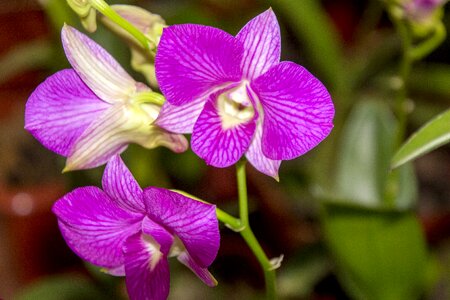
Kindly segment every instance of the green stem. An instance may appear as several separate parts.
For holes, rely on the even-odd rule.
[[[266,296],[268,300],[277,299],[276,290],[276,279],[274,267],[264,252],[258,241],[253,233],[249,223],[248,212],[248,201],[246,181],[246,175],[245,168],[246,164],[245,160],[242,160],[237,163],[237,178],[239,201],[239,212],[241,224],[243,229],[239,232],[259,262],[263,270],[264,274],[266,289]]]
[[[429,54],[434,50],[445,40],[446,34],[446,30],[444,25],[440,21],[435,27],[432,36],[427,39],[421,43],[410,49],[409,55],[414,62],[423,58]]]
[[[216,213],[218,220],[225,224],[228,227],[237,232],[241,231],[242,229],[242,224],[240,220],[236,218],[216,207]],[[173,189],[171,190],[194,200],[196,200],[200,202],[206,203],[210,203],[206,201],[184,191]]]
[[[121,27],[129,33],[140,42],[145,49],[150,50],[149,41],[145,35],[125,19],[122,17],[115,11],[103,0],[90,0],[91,5],[104,15]]]
[[[400,86],[398,90],[394,105],[395,105],[395,109],[398,120],[398,124],[395,143],[395,148],[398,148],[402,143],[404,139],[406,131],[407,121],[407,83],[410,72],[412,66],[413,60],[409,53],[412,47],[412,38],[410,32],[407,27],[405,23],[401,20],[397,19],[395,15],[391,14],[393,22],[396,27],[397,31],[401,38],[402,44],[402,54],[399,71]]]

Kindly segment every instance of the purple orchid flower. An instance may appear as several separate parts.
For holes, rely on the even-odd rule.
[[[188,145],[186,140],[182,135],[170,133],[152,124],[160,112],[161,106],[148,100],[156,95],[144,84],[136,81],[119,65],[109,53],[89,38],[70,26],[65,26],[62,30],[62,41],[66,55],[73,68],[57,72],[36,88],[28,100],[25,113],[25,128],[48,149],[67,157],[66,170],[84,169],[98,166],[105,163],[114,155],[123,152],[131,142],[149,149],[162,145],[176,152],[186,151]]]
[[[156,57],[156,75],[162,91],[167,99],[156,122],[160,126],[176,133],[192,133],[191,145],[194,152],[212,166],[227,167],[237,162],[244,154],[250,163],[258,170],[277,179],[281,160],[293,159],[309,151],[324,139],[333,128],[334,107],[329,94],[323,84],[304,68],[292,62],[280,62],[280,30],[275,14],[269,9],[246,24],[235,37],[219,29],[206,26],[190,24],[170,26],[163,31]]]
[[[176,255],[179,261],[188,267],[204,282],[210,286],[215,286],[217,282],[207,269],[216,257],[218,251],[220,238],[215,206],[197,201],[164,189],[152,187],[142,190],[118,155],[107,164],[102,182],[103,190],[93,186],[78,188],[67,194],[55,203],[53,210],[58,219],[59,226],[64,238],[71,249],[83,259],[93,264],[104,268],[108,273],[118,276],[126,276],[126,285],[130,298],[135,300],[166,299],[169,293],[169,268],[167,258]]]
[[[447,0],[410,0],[408,1],[404,1],[403,4],[406,12],[406,16],[410,19],[417,22],[423,22],[427,20],[438,8],[444,5]]]

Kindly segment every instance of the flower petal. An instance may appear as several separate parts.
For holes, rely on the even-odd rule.
[[[101,100],[94,94],[89,89],[81,80],[77,74],[72,70],[67,69],[58,72],[48,78],[36,88],[27,101],[25,113],[25,128],[38,140],[47,148],[61,155],[65,156],[69,155],[70,150],[76,140],[89,125],[93,121],[107,109],[109,105]]]
[[[255,130],[255,121],[252,120],[245,124],[241,124],[229,129],[222,128],[222,121],[212,99],[217,98],[217,95],[212,95],[206,104],[195,125],[191,140],[191,144],[192,150],[208,164],[217,167],[227,167],[237,162],[247,150]]]
[[[174,105],[181,105],[204,97],[230,83],[241,80],[241,74],[239,65],[243,54],[243,47],[234,37],[223,31],[212,27],[190,24],[170,26],[164,29],[158,48],[155,61],[157,79],[163,93],[169,102]]]
[[[159,245],[150,237],[144,234],[139,233],[130,237],[126,242],[124,248],[125,263],[126,279],[126,283],[128,294],[131,300],[166,300],[169,294],[170,278],[168,261],[159,250]]]
[[[142,216],[134,213],[128,212],[117,205],[117,203],[97,187],[81,187],[67,194],[55,203],[52,210],[57,216],[60,229],[66,242],[73,251],[82,258],[93,264],[103,267],[110,268],[115,268],[124,263],[122,248],[124,241],[131,235],[141,230],[141,222]]]
[[[126,210],[145,214],[145,206],[143,200],[143,192],[133,176],[122,160],[119,155],[114,155],[108,163],[104,171],[102,182],[103,190],[123,208]]]
[[[207,285],[211,287],[215,287],[218,283],[214,276],[209,272],[207,268],[203,268],[197,265],[197,263],[190,257],[188,253],[184,251],[177,258],[179,261],[190,269]]]
[[[244,44],[245,52],[241,64],[242,71],[245,77],[251,80],[258,77],[280,61],[281,47],[280,28],[276,16],[271,8],[253,19],[245,25],[237,35],[236,38]]]
[[[146,216],[143,220],[142,225],[142,232],[150,236],[159,244],[159,248],[160,252],[167,256],[168,256],[169,252],[174,241],[173,236],[163,227],[152,220]]]
[[[292,62],[282,62],[252,82],[252,88],[259,97],[264,113],[262,140],[262,150],[264,155],[273,160],[283,160],[296,158],[310,150],[318,144],[329,134],[333,127],[334,107],[328,92],[321,82],[302,67]]]
[[[127,114],[123,105],[118,104],[109,108],[87,128],[75,143],[71,153],[68,157],[66,163],[65,171],[92,168],[104,164],[113,156],[121,153],[127,148],[131,135],[130,131],[124,128],[128,122]]]
[[[62,30],[61,36],[64,48],[67,58],[72,66],[83,81],[98,97],[107,102],[112,103],[124,101],[128,98],[131,93],[135,91],[135,81],[117,62],[108,52],[95,42],[88,37],[72,27],[65,25]]]
[[[205,99],[200,98],[188,103],[178,106],[173,105],[168,102],[165,102],[155,123],[165,129],[175,133],[192,133],[194,125],[198,118],[205,104]]]
[[[220,237],[215,206],[194,200],[186,197],[182,195],[165,189],[151,187],[144,190],[144,200],[146,204],[148,216],[154,221],[171,231],[181,240],[192,259],[202,268],[209,266],[215,258],[219,249]]]
[[[268,158],[263,154],[262,149],[261,141],[262,135],[262,125],[258,122],[254,136],[252,141],[246,153],[246,157],[251,164],[260,172],[272,177],[276,180],[279,181],[278,172],[279,168],[282,160],[273,160]]]

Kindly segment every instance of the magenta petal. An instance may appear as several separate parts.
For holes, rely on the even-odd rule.
[[[207,285],[211,287],[213,287],[217,285],[217,281],[213,276],[208,270],[207,268],[203,268],[197,265],[197,263],[191,258],[187,252],[183,252],[177,257],[179,261],[190,269]]]
[[[89,125],[94,120],[110,106],[101,100],[84,84],[76,73],[72,70],[67,69],[58,72],[48,78],[41,84],[36,89],[30,96],[26,105],[25,116],[25,128],[38,140],[47,148],[63,156],[67,156],[75,141]]]
[[[202,25],[186,24],[170,26],[164,29],[158,48],[155,60],[156,76],[161,89],[169,102],[174,105],[181,105],[202,98],[229,83],[239,81],[242,76],[239,65],[243,54],[243,47],[233,36],[219,29]]]
[[[166,258],[162,257],[162,253],[157,249],[158,245],[147,236],[139,233],[130,237],[126,242],[124,247],[126,279],[126,283],[128,294],[131,300],[166,300],[169,294],[170,280],[168,263]]]
[[[142,224],[142,232],[152,237],[160,246],[160,252],[167,256],[174,241],[173,236],[163,227],[147,217],[144,217]]]
[[[144,199],[146,203],[147,211],[150,218],[159,224],[164,225],[167,229],[172,231],[183,243],[189,254],[199,266],[203,268],[208,266],[212,263],[216,256],[219,248],[220,238],[215,206],[194,200],[177,193],[164,189],[150,187],[144,190]]]
[[[304,68],[292,62],[282,62],[252,82],[252,87],[259,97],[264,113],[262,140],[262,151],[269,159],[280,160],[293,159],[305,153],[313,148],[318,144],[329,134],[333,127],[334,107],[330,95],[322,83]]]
[[[240,41],[244,44],[245,51],[243,59],[241,63],[241,68],[245,77],[251,80],[259,76],[264,73],[280,61],[281,45],[280,30],[278,22],[272,9],[268,9],[268,10],[254,18],[243,27],[236,37]]]
[[[107,268],[116,268],[124,263],[122,248],[124,241],[131,235],[141,230],[141,216],[125,211],[114,202],[110,197],[97,187],[84,187],[76,189],[59,200],[54,205],[52,210],[57,216],[59,223],[59,227],[66,242],[73,251],[82,258],[93,264]]]
[[[212,95],[210,100],[206,104],[195,125],[191,141],[192,150],[208,164],[217,167],[227,167],[234,164],[240,159],[247,149],[249,145],[255,130],[255,121],[251,120],[246,124],[237,125],[236,127],[227,129],[222,129],[222,121],[212,100],[218,95]]]
[[[145,206],[143,200],[143,194],[142,190],[131,173],[122,160],[119,155],[115,155],[110,160],[105,168],[102,180],[102,184],[104,191],[124,209],[135,212],[145,214]]]
[[[66,170],[89,169],[104,164],[113,156],[121,153],[126,149],[132,138],[134,136],[132,130],[127,130],[127,123],[129,119],[129,115],[126,109],[126,105],[118,104],[110,107],[101,115],[91,123],[75,142],[66,162]]]
[[[278,171],[282,160],[273,160],[268,158],[263,154],[262,149],[261,141],[262,135],[262,125],[258,124],[252,141],[246,153],[246,157],[251,164],[259,171],[278,180]]]
[[[205,99],[200,98],[191,102],[178,106],[173,105],[168,102],[164,103],[158,117],[155,122],[155,124],[169,131],[176,133],[192,133],[194,125],[203,108],[205,104]]]

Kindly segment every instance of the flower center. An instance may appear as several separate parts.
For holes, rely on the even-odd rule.
[[[255,113],[255,110],[251,101],[247,90],[248,88],[248,82],[243,82],[242,84],[219,95],[217,105],[218,103],[218,112],[222,122],[222,129],[228,129],[233,128],[241,124],[246,123],[252,119]]]

